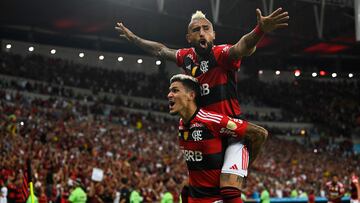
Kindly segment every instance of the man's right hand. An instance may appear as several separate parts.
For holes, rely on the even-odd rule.
[[[123,25],[123,23],[119,22],[117,22],[117,26],[116,24],[115,29],[120,33],[120,37],[127,39],[129,41],[133,41],[136,36],[136,35]]]

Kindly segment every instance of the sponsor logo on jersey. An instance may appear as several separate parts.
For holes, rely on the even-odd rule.
[[[185,150],[185,149],[180,151],[184,152],[183,153],[184,157],[186,161],[198,162],[203,160],[202,152],[201,151]]]
[[[204,127],[204,125],[200,123],[194,123],[190,125],[190,129],[198,127]]]
[[[194,58],[192,54],[189,54],[185,57],[188,57],[193,60],[194,60]]]
[[[220,133],[223,134],[229,135],[235,137],[237,137],[236,133],[233,131],[227,128],[221,128]]]

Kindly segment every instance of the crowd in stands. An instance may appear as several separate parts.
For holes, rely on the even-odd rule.
[[[186,166],[177,144],[177,121],[165,117],[149,114],[132,113],[118,107],[121,106],[142,109],[134,104],[114,103],[111,99],[97,98],[98,92],[105,92],[151,98],[165,98],[169,78],[162,76],[129,73],[88,67],[57,59],[50,59],[40,56],[31,56],[26,58],[6,53],[1,53],[0,74],[26,78],[39,81],[36,85],[29,83],[19,85],[18,81],[0,81],[0,185],[8,188],[8,198],[16,199],[22,184],[26,160],[30,157],[35,187],[44,202],[58,202],[67,199],[72,185],[70,180],[79,179],[88,196],[90,202],[113,202],[121,193],[120,200],[126,198],[131,191],[136,190],[143,196],[145,202],[159,202],[162,194],[168,191],[177,199],[182,183],[186,177]],[[309,145],[305,145],[271,136],[274,132],[270,129],[270,136],[261,155],[252,167],[245,192],[248,198],[257,198],[262,186],[267,186],[272,197],[289,197],[295,189],[300,197],[314,189],[317,196],[324,196],[324,185],[332,173],[337,173],[344,184],[348,187],[350,172],[355,171],[360,174],[359,155],[352,154],[350,142],[336,143],[323,134],[320,140]],[[287,120],[291,118],[293,122],[306,121],[317,123],[325,128],[331,126],[345,136],[358,125],[359,107],[359,84],[347,83],[316,83],[312,81],[298,81],[286,84],[278,83],[264,85],[253,78],[240,82],[242,92],[240,97],[249,102],[259,100],[265,105],[282,108],[286,110],[281,119]],[[101,168],[104,172],[104,178],[101,182],[92,181],[91,176],[93,168]],[[72,89],[64,86],[91,89],[93,95],[78,95]],[[47,99],[25,96],[22,92],[30,92],[51,96]],[[273,120],[277,115],[268,115]],[[149,81],[158,81],[154,85]],[[253,119],[260,118],[254,115]]]

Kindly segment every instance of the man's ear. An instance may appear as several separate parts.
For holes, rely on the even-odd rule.
[[[196,95],[194,91],[191,91],[189,95],[189,99],[190,101],[195,100]]]

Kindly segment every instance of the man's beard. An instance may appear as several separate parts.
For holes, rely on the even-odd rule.
[[[207,48],[203,48],[201,47],[199,42],[197,43],[191,43],[191,46],[195,48],[196,53],[200,55],[200,56],[204,56],[210,54],[211,50],[212,52],[213,42],[206,42],[207,44]]]

